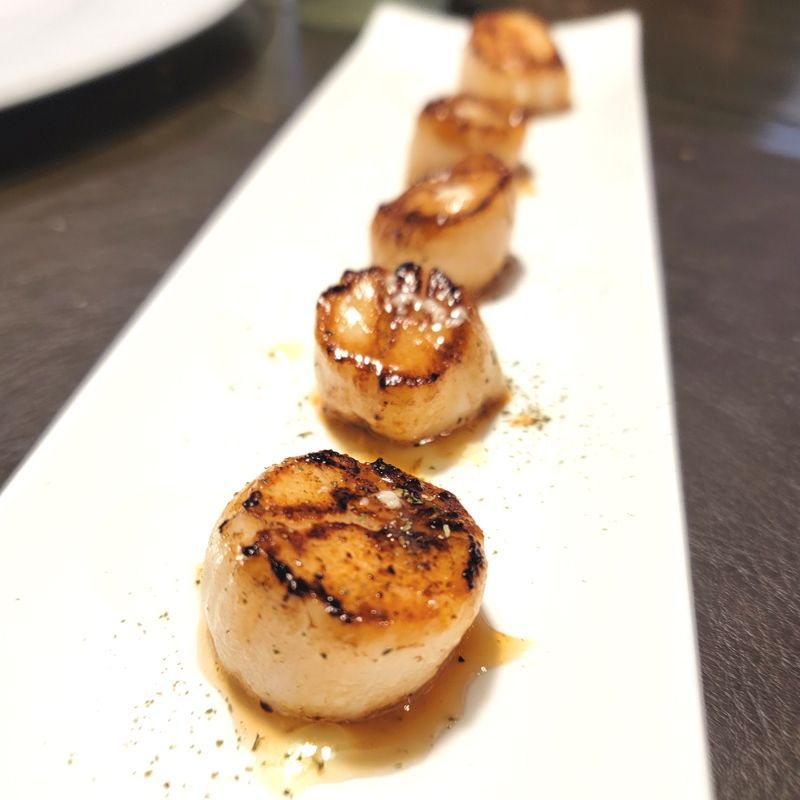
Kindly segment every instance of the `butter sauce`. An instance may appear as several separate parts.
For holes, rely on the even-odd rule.
[[[507,403],[508,397],[484,409],[477,418],[449,434],[424,443],[416,444],[402,444],[377,435],[370,431],[324,413],[318,393],[311,394],[311,401],[335,447],[361,461],[370,461],[381,458],[405,471],[428,480],[435,480],[436,475],[457,462],[463,462],[478,466],[486,462],[488,452],[482,441],[496,420],[497,412]]]
[[[299,341],[282,341],[276,343],[267,349],[266,353],[268,358],[277,360],[283,362],[295,362],[301,359],[305,351],[305,345]]]
[[[240,749],[251,753],[253,770],[273,791],[288,796],[319,782],[335,782],[394,771],[425,757],[441,734],[456,723],[464,709],[467,691],[471,683],[490,669],[518,658],[528,649],[530,642],[494,631],[481,613],[434,680],[404,704],[380,716],[365,721],[340,724],[286,718],[271,711],[268,706],[250,695],[218,664],[210,636],[203,622],[199,637],[199,660],[203,672],[228,703],[236,730]]]

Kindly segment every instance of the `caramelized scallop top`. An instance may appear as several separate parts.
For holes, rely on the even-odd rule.
[[[421,111],[421,118],[435,123],[437,132],[440,136],[447,137],[460,141],[466,136],[473,134],[484,139],[500,138],[505,139],[511,132],[524,126],[527,118],[525,111],[498,100],[483,98],[469,94],[461,94],[450,97],[441,98],[430,102]]]
[[[450,170],[418,182],[392,202],[380,206],[373,222],[373,232],[383,237],[385,230],[396,228],[398,222],[412,223],[416,226],[432,226],[437,228],[458,223],[486,208],[512,181],[511,173],[500,160],[490,154],[475,154],[464,158]]]
[[[561,65],[561,59],[552,41],[547,25],[538,17],[521,9],[478,13],[474,18],[469,46],[483,62],[497,71],[515,74],[521,74],[544,67]]]
[[[345,624],[441,623],[443,628],[459,610],[465,597],[483,586],[485,566],[482,532],[454,495],[408,474],[380,460],[365,465],[331,449],[289,459],[265,471],[230,503],[219,526],[220,536],[233,538],[229,545],[238,549],[241,566],[258,583],[270,588],[277,583],[285,588],[286,595],[321,605],[330,617]]]
[[[472,302],[441,271],[433,270],[426,276],[418,265],[407,263],[390,272],[378,267],[344,273],[340,282],[323,293],[318,302],[316,335],[319,346],[337,362],[349,362],[366,374],[374,374],[382,388],[401,385],[415,386],[436,381],[450,365],[459,359],[475,311]]]

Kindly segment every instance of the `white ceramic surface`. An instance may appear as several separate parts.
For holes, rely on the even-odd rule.
[[[194,579],[212,523],[231,494],[269,463],[332,444],[306,398],[313,387],[311,341],[315,298],[345,268],[367,265],[367,229],[376,205],[398,192],[415,112],[425,100],[454,86],[466,29],[463,23],[387,6],[374,15],[364,35],[251,169],[6,488],[0,500],[0,618],[5,656],[0,667],[0,796],[10,797],[142,798],[183,797],[263,798],[267,790],[243,770],[252,754],[213,744],[232,735],[231,717],[197,666],[198,609]],[[525,267],[514,288],[482,309],[507,373],[517,386],[509,411],[461,462],[425,475],[456,493],[485,529],[491,569],[484,607],[495,627],[534,642],[524,657],[481,678],[471,691],[467,716],[418,764],[386,776],[317,787],[309,798],[505,797],[693,800],[710,796],[665,335],[665,324],[642,87],[638,18],[626,13],[560,26],[556,34],[574,78],[575,108],[567,114],[534,121],[524,153],[536,172],[536,195],[520,197],[512,246]],[[542,428],[511,426],[510,418],[535,405],[551,418]]]
[[[140,60],[199,32],[220,19],[240,4],[243,0],[0,0],[0,109],[8,107],[92,79]]]

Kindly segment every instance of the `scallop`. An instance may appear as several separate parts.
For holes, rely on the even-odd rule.
[[[567,108],[570,103],[570,87],[568,73],[544,21],[531,13],[521,10],[506,10],[477,14],[473,21],[471,36],[466,49],[462,65],[461,90],[481,96],[492,98],[522,107],[532,112],[548,112]]]
[[[451,168],[468,154],[490,153],[501,161],[512,171],[516,168],[526,129],[527,115],[519,109],[502,102],[465,94],[436,99],[427,104],[420,113],[411,147],[407,181],[412,184],[423,178]]]
[[[500,160],[489,154],[476,154],[465,157],[449,170],[418,182],[393,201],[382,205],[378,208],[371,227],[372,259],[375,264],[391,269],[404,262],[414,262],[429,270],[435,268],[445,272],[454,283],[476,294],[488,285],[506,263],[513,224],[516,196],[511,172]]]
[[[287,459],[262,473],[231,500],[211,533],[203,570],[201,593],[206,620],[221,665],[253,695],[279,713],[304,718],[348,721],[366,718],[398,705],[430,682],[477,616],[487,576],[482,532],[454,495],[380,460],[367,464],[330,450]]]
[[[472,300],[439,270],[424,273],[418,265],[405,264],[390,272],[378,267],[344,273],[340,282],[323,293],[317,304],[315,366],[324,412],[365,427],[387,438],[406,443],[426,441],[447,433],[477,417],[484,409],[504,399],[507,391],[498,360],[486,329]]]

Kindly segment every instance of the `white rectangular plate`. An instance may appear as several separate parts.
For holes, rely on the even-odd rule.
[[[415,113],[427,99],[454,89],[466,24],[389,6],[375,13],[362,37],[244,179],[5,490],[0,502],[0,618],[5,644],[0,691],[0,794],[4,797],[264,797],[267,789],[245,770],[250,752],[214,744],[231,737],[232,724],[222,699],[208,685],[197,663],[198,606],[194,578],[212,523],[232,493],[272,462],[333,444],[310,406],[312,326],[316,296],[346,268],[367,265],[367,229],[376,205],[398,193]],[[520,197],[512,246],[524,267],[514,288],[481,309],[507,374],[518,387],[510,408],[465,458],[425,474],[457,494],[485,531],[491,568],[484,606],[495,627],[533,641],[524,657],[482,678],[470,696],[470,712],[420,763],[388,775],[314,788],[310,798],[425,797],[444,791],[456,798],[706,798],[710,795],[675,442],[640,64],[638,18],[625,13],[557,27],[557,38],[574,79],[574,110],[533,122],[524,154],[536,173],[536,195]],[[509,424],[530,405],[551,417],[540,429]]]

